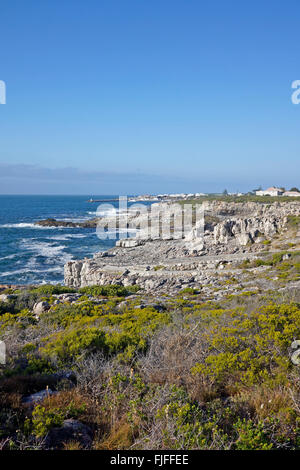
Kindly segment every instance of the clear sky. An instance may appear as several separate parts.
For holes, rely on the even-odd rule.
[[[27,193],[128,194],[150,192],[192,192],[249,190],[260,185],[300,186],[300,107],[291,103],[292,82],[300,78],[300,0],[223,1],[173,0],[1,0],[0,55],[0,80],[6,81],[7,103],[0,106],[0,193]]]

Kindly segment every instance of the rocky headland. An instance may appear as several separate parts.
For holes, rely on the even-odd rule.
[[[203,229],[199,237],[196,222],[184,238],[177,239],[174,233],[163,239],[160,234],[155,238],[149,236],[147,230],[140,230],[136,237],[118,240],[115,247],[105,252],[97,253],[90,259],[71,261],[65,265],[65,285],[72,287],[80,287],[92,285],[118,284],[124,286],[138,285],[147,292],[174,292],[187,287],[196,289],[200,287],[209,291],[217,287],[219,274],[229,273],[239,275],[242,271],[241,265],[283,250],[293,245],[292,249],[296,250],[300,241],[299,233],[295,228],[295,218],[300,217],[300,202],[277,202],[268,204],[251,202],[241,203],[228,203],[220,201],[212,201],[205,205]],[[160,221],[164,218],[168,219],[173,209],[173,204],[162,203],[157,205],[160,212]],[[101,222],[102,226],[110,223],[105,217]],[[135,216],[130,215],[128,227]],[[147,217],[146,213],[141,217]]]

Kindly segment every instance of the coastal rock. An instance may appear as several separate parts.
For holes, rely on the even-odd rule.
[[[66,293],[62,294],[54,295],[55,298],[57,298],[58,302],[67,302],[71,303],[76,301],[81,298],[83,294],[77,293]]]
[[[91,447],[93,434],[91,428],[77,420],[73,419],[68,419],[63,422],[63,427],[52,428],[47,435],[44,444],[47,449],[62,449],[64,445],[70,442],[78,442],[83,449],[87,449]]]
[[[35,226],[36,225],[44,227],[56,227],[75,228],[96,228],[99,220],[100,219],[96,218],[92,219],[82,222],[60,221],[53,218],[49,218],[35,222]]]
[[[38,392],[25,397],[22,399],[22,403],[23,403],[30,406],[42,401],[47,397],[53,394],[54,393],[51,389],[47,388],[49,389],[42,390]]]
[[[132,238],[119,240],[116,247],[108,251],[107,257],[96,253],[91,259],[69,261],[65,266],[65,285],[72,287],[82,287],[92,285],[116,284],[125,286],[138,285],[146,291],[155,293],[159,291],[167,293],[180,289],[182,285],[188,285],[196,289],[206,277],[205,273],[227,267],[227,263],[239,263],[247,258],[254,259],[260,251],[265,251],[264,240],[271,239],[275,236],[283,236],[288,226],[288,215],[300,215],[300,202],[293,202],[266,204],[249,202],[245,203],[228,203],[221,201],[213,201],[205,206],[204,220],[197,221],[195,227],[182,238],[164,239],[159,237],[150,239]],[[166,211],[167,219],[172,211],[169,204]],[[159,204],[158,209],[163,211],[163,204]],[[208,274],[212,284],[211,273]]]
[[[50,304],[46,301],[42,301],[35,304],[34,304],[33,308],[33,312],[37,317],[43,313],[49,310],[50,308]]]
[[[122,239],[124,240],[119,240],[116,242],[116,246],[125,248],[129,248],[133,247],[140,246],[143,244],[143,241],[139,239]]]
[[[0,302],[7,303],[14,298],[16,297],[13,295],[5,294],[1,294],[0,297]]]
[[[260,236],[273,237],[279,230],[283,228],[286,222],[285,218],[272,216],[270,218],[262,217],[264,218],[254,217],[245,219],[235,218],[228,219],[217,224],[214,228],[214,240],[215,244],[227,244],[233,241],[238,245],[246,246],[249,243],[253,243],[256,237]]]

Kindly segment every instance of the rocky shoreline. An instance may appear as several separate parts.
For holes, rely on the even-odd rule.
[[[93,258],[89,259],[71,261],[66,264],[64,273],[65,285],[72,287],[80,287],[92,285],[118,284],[123,286],[138,285],[147,292],[174,292],[187,287],[196,289],[207,285],[216,288],[218,284],[218,273],[228,271],[241,276],[240,264],[254,261],[263,255],[279,252],[291,243],[297,248],[300,241],[298,232],[294,233],[291,224],[292,217],[300,217],[300,204],[296,202],[266,204],[254,203],[229,203],[214,201],[206,206],[204,231],[203,236],[199,238],[195,227],[182,239],[175,239],[171,236],[167,239],[150,239],[141,232],[137,238],[119,240],[115,247],[105,252],[95,254]],[[161,204],[162,214],[172,209],[172,205]]]

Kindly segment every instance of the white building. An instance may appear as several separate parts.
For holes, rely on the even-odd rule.
[[[300,197],[300,192],[294,191],[287,191],[283,193],[283,196],[296,197]]]
[[[259,196],[281,196],[284,192],[282,189],[274,187],[271,187],[265,190],[260,190],[256,191],[256,195]]]

